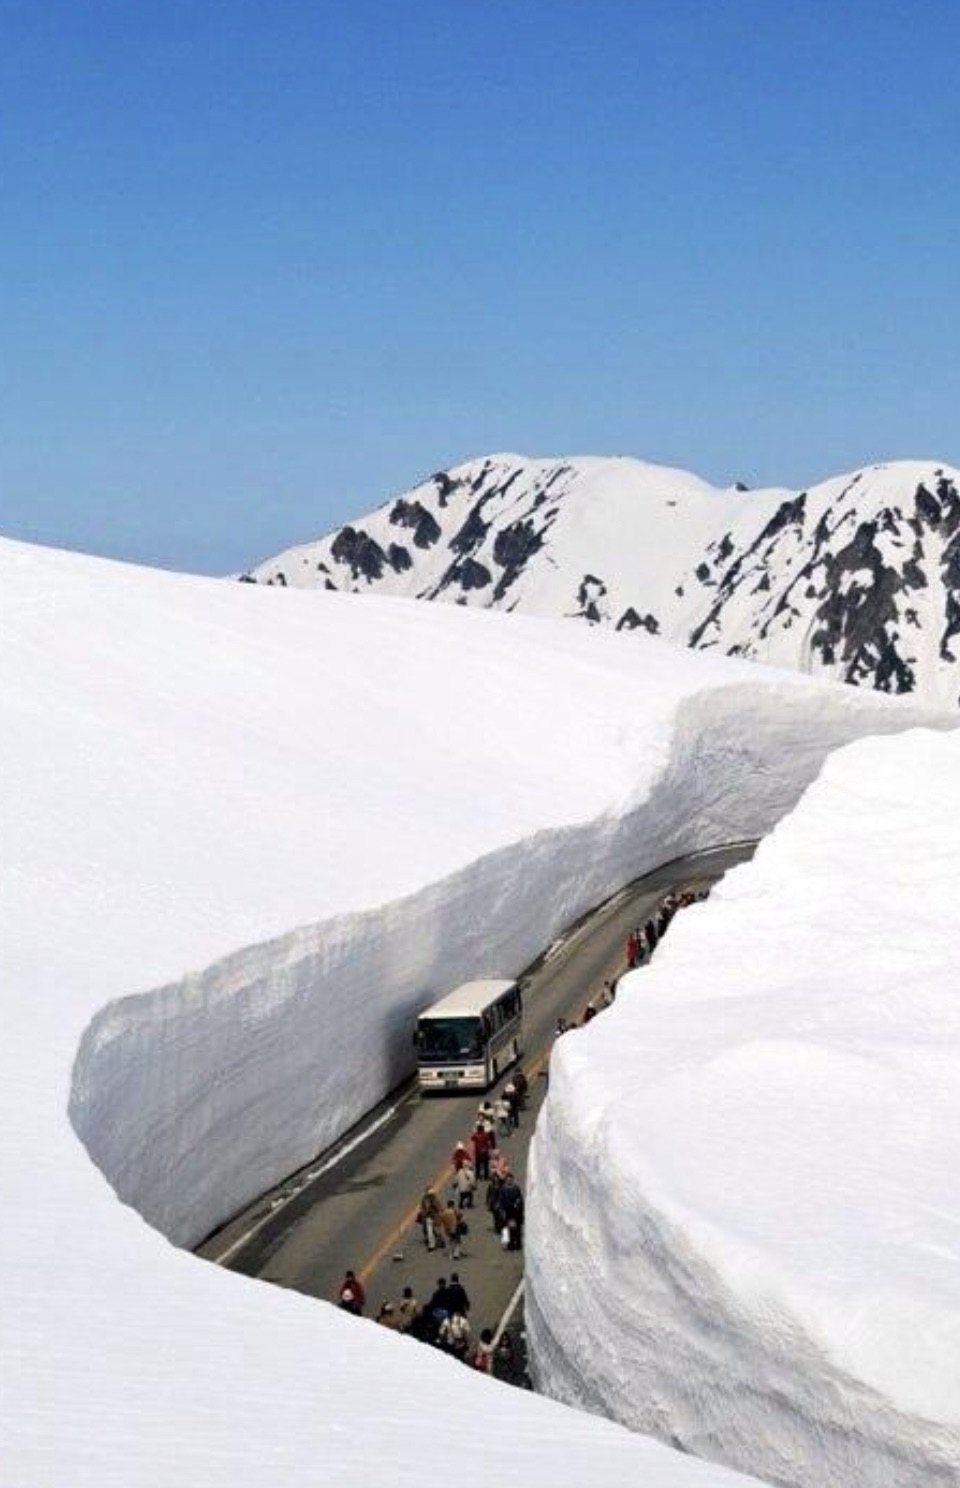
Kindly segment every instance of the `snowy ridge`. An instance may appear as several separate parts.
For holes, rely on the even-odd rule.
[[[960,698],[960,472],[934,461],[905,461],[874,465],[801,491],[717,489],[689,473],[625,458],[581,457],[550,461],[503,454],[453,467],[318,542],[296,547],[251,570],[248,578],[262,583],[398,595],[572,618],[621,630],[641,630],[698,648],[712,648],[889,692],[911,693],[953,708]]]
[[[532,1153],[527,1318],[539,1382],[548,1392],[768,1479],[813,1488],[945,1488],[960,1481],[960,1287],[958,1283],[960,1042],[953,898],[960,867],[960,749],[957,738],[914,732],[893,740],[864,740],[832,756],[818,780],[747,865],[728,877],[707,903],[680,917],[653,965],[624,979],[615,1008],[588,1031],[563,1040],[552,1060],[550,1092]]]
[[[345,1488],[423,1479],[423,1400],[431,1400],[431,1428],[466,1488],[515,1477],[535,1485],[650,1484],[655,1488],[728,1488],[740,1479],[609,1425],[472,1377],[432,1353],[325,1307],[221,1272],[172,1247],[117,1198],[78,1140],[78,1130],[120,1192],[172,1237],[192,1238],[343,1128],[395,1078],[412,1008],[464,972],[507,972],[563,918],[662,855],[761,829],[790,806],[829,748],[866,730],[896,730],[922,713],[891,702],[614,635],[394,602],[258,592],[0,543],[0,653],[0,829],[5,1038],[0,1044],[0,1149],[7,1221],[0,1231],[4,1465],[17,1488],[90,1481],[102,1488],[160,1488],[187,1481],[213,1488],[307,1488],[321,1464]],[[477,1412],[477,1388],[495,1389],[496,1433]]]

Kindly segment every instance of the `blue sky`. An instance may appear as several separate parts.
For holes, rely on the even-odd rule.
[[[718,482],[803,484],[873,459],[926,455],[960,463],[960,84],[960,6],[953,0],[472,0],[216,0],[0,0],[0,532],[190,570],[228,572],[357,514],[432,470],[482,452],[627,453],[686,466]]]

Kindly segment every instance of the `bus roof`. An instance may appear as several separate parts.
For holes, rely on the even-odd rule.
[[[484,979],[464,983],[422,1012],[420,1018],[459,1016],[481,1013],[500,996],[516,985],[514,980]]]

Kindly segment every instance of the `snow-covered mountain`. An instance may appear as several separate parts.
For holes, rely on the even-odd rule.
[[[929,701],[955,708],[960,700],[960,471],[936,462],[908,461],[874,465],[803,490],[715,488],[690,473],[625,458],[532,459],[497,454],[441,472],[354,523],[256,566],[244,578],[270,584],[392,594],[551,616],[567,616],[621,630],[643,630],[679,643],[782,665],[889,692],[916,692]]]

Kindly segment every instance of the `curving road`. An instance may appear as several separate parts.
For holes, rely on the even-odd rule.
[[[442,1192],[450,1172],[449,1157],[457,1140],[470,1134],[478,1100],[476,1093],[421,1099],[412,1081],[379,1107],[336,1147],[267,1195],[198,1248],[197,1254],[243,1273],[321,1298],[335,1299],[345,1268],[352,1267],[367,1284],[367,1315],[375,1314],[382,1299],[398,1299],[402,1286],[410,1284],[421,1303],[428,1298],[439,1276],[456,1269],[471,1295],[473,1331],[496,1326],[522,1278],[522,1253],[503,1252],[484,1207],[481,1187],[460,1263],[426,1252],[413,1218],[422,1192],[428,1185]],[[711,886],[731,867],[751,857],[755,843],[731,845],[676,860],[634,882],[573,927],[525,972],[525,1067],[531,1086],[519,1131],[505,1138],[502,1144],[519,1179],[524,1177],[528,1142],[546,1087],[545,1068],[559,1015],[578,1021],[585,1005],[625,969],[625,942],[630,929],[649,918],[666,892]]]

